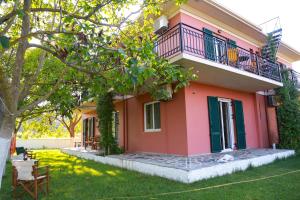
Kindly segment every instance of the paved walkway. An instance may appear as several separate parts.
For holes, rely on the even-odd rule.
[[[168,155],[158,154],[144,153],[113,155],[103,157],[96,151],[86,150],[79,148],[67,148],[62,150],[63,152],[72,155],[102,163],[140,172],[146,174],[155,175],[182,182],[186,183],[190,183],[201,180],[232,173],[236,171],[242,171],[247,169],[250,165],[255,167],[270,163],[277,159],[285,158],[295,154],[295,151],[291,150],[256,149],[251,149],[234,151],[223,153],[217,153],[194,156],[187,157],[183,156]],[[225,157],[229,158],[226,163],[221,159]]]
[[[144,163],[167,167],[179,169],[186,170],[188,171],[216,165],[224,162],[220,160],[224,155],[228,155],[233,156],[233,161],[249,159],[258,157],[268,155],[284,152],[287,150],[275,149],[277,150],[269,149],[249,149],[245,150],[241,150],[221,153],[216,153],[193,156],[186,157],[186,156],[167,155],[161,154],[139,153],[133,154],[111,155],[108,157],[118,158],[124,160],[129,160]],[[227,162],[232,162],[231,160]]]

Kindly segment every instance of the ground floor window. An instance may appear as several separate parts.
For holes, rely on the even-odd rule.
[[[119,113],[120,112],[116,111],[114,112],[113,112],[112,127],[112,131],[114,139],[118,142],[119,138]]]
[[[85,143],[87,141],[93,140],[95,136],[95,117],[90,117],[92,118],[87,118],[83,120],[83,143]]]
[[[144,122],[145,132],[152,132],[159,131],[161,130],[160,113],[160,102],[152,102],[144,104]]]

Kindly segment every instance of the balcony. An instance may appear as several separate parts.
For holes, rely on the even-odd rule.
[[[300,90],[300,73],[295,71],[296,70],[291,70],[291,80],[294,81],[295,84],[297,89],[298,89],[299,92]]]
[[[231,43],[228,39],[216,34],[211,35],[200,30],[185,24],[180,23],[159,36],[155,44],[155,50],[159,56],[167,59],[174,64],[179,64],[187,68],[194,67],[195,72],[198,73],[199,78],[198,82],[220,86],[233,89],[253,92],[276,88],[282,86],[281,79],[280,69],[278,64],[273,62],[243,48]]]

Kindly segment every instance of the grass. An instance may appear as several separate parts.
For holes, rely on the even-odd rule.
[[[247,199],[248,200],[261,199],[265,200],[290,199],[300,200],[300,171],[293,173],[277,176],[267,179],[261,179],[256,181],[218,187],[202,190],[196,189],[234,182],[266,177],[293,171],[300,170],[300,155],[284,160],[279,160],[272,164],[257,168],[251,168],[244,172],[239,172],[229,175],[215,178],[190,184],[185,184],[172,181],[163,178],[150,176],[135,172],[122,169],[115,167],[81,159],[61,153],[59,150],[37,150],[37,156],[40,160],[41,165],[50,165],[51,169],[50,192],[48,198],[41,194],[40,199],[59,200],[73,199],[80,200],[94,200],[106,198],[119,199],[115,197],[130,197],[142,195],[150,195],[146,197],[138,197],[134,199],[181,199],[188,200],[211,199]],[[3,180],[3,184],[0,193],[0,200],[11,200],[11,164],[8,162],[6,174]],[[157,194],[186,191],[182,193],[176,193],[156,196]]]

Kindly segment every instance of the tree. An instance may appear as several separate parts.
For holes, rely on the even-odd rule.
[[[44,114],[40,114],[38,117],[23,122],[20,130],[17,134],[17,137],[22,139],[43,138],[55,138],[68,137],[69,135],[68,131],[67,130],[63,124],[57,120],[56,119],[55,113],[42,113]]]
[[[280,146],[283,148],[300,149],[300,105],[298,92],[295,86],[295,82],[290,79],[290,71],[286,70],[282,72],[283,85],[284,86],[276,90],[277,97],[280,104],[277,110],[278,117],[278,121],[280,137]]]
[[[144,1],[134,0],[83,0],[71,1],[51,0],[47,1],[37,0],[7,0],[1,1],[0,32],[0,96],[4,109],[3,121],[0,131],[1,146],[8,152],[9,142],[16,123],[16,119],[28,112],[32,112],[36,108],[43,107],[43,103],[51,99],[50,103],[59,103],[61,109],[66,104],[66,112],[70,108],[61,94],[70,90],[63,90],[56,92],[64,85],[69,85],[65,82],[67,74],[72,75],[74,70],[75,76],[71,78],[71,82],[80,83],[77,79],[83,80],[76,72],[83,73],[94,79],[100,77],[105,78],[109,82],[124,83],[124,87],[115,87],[117,91],[123,93],[131,92],[138,93],[146,82],[150,84],[147,88],[154,90],[166,82],[172,80],[178,82],[179,86],[187,84],[186,72],[178,66],[172,67],[166,62],[156,58],[151,48],[153,40],[150,27],[152,21],[149,16],[159,13],[159,9],[164,0],[153,1],[149,0]],[[33,48],[41,50],[37,64],[28,71],[25,65],[26,53]],[[50,55],[60,62],[48,70],[47,76],[40,75],[44,68],[45,59]],[[141,14],[138,22],[133,22],[132,15]],[[52,79],[50,83],[39,83],[43,78]],[[137,10],[130,12],[131,5],[138,6]],[[4,166],[0,165],[0,177],[2,177]],[[6,153],[0,160],[4,163]],[[76,92],[66,95],[69,96],[77,95]],[[126,44],[122,41],[126,37]],[[58,100],[63,101],[62,105]],[[126,29],[127,25],[131,27]],[[139,34],[132,35],[135,32]]]
[[[80,116],[82,115],[76,112],[71,116],[71,118],[66,117],[62,116],[57,116],[56,119],[60,122],[62,123],[69,133],[69,135],[72,139],[73,138],[75,137],[75,133],[76,127],[79,123],[80,122],[82,117]]]

